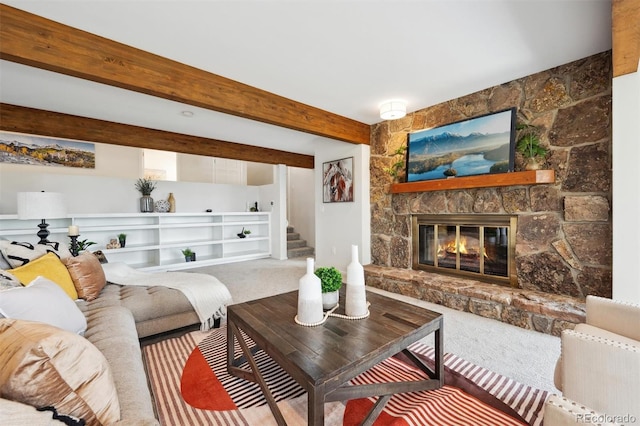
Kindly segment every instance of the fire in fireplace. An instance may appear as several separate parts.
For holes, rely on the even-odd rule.
[[[517,280],[515,265],[515,244],[517,224],[517,215],[501,215],[467,214],[465,215],[416,215],[412,216],[413,255],[412,268],[471,277],[478,279],[517,287]]]

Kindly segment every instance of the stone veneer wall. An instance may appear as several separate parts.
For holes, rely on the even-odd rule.
[[[372,263],[379,266],[406,269],[411,269],[411,215],[420,213],[437,214],[472,213],[506,213],[518,215],[516,257],[518,284],[523,289],[573,297],[582,300],[588,293],[611,298],[612,228],[610,212],[611,198],[611,96],[612,75],[611,51],[602,53],[409,114],[403,119],[382,122],[372,127],[371,150],[371,217]],[[439,191],[391,195],[389,191],[393,179],[382,170],[393,163],[393,152],[407,141],[407,133],[458,121],[516,106],[518,111],[518,121],[542,127],[542,143],[549,148],[544,168],[556,170],[556,184]],[[516,158],[516,170],[521,169],[522,161]]]

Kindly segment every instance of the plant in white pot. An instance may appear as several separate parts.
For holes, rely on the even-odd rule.
[[[539,170],[544,161],[544,157],[548,151],[545,147],[541,145],[540,136],[540,130],[538,127],[528,124],[520,123],[516,125],[517,132],[516,151],[520,153],[524,159],[525,163],[524,168],[527,170]]]
[[[338,304],[339,296],[339,291],[342,286],[342,273],[334,267],[320,267],[315,270],[315,275],[319,277],[321,281],[321,285],[323,301],[323,309],[328,310],[333,308]]]

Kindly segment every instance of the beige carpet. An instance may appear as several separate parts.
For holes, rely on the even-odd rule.
[[[444,351],[458,356],[470,362],[532,387],[554,393],[558,393],[553,384],[553,373],[556,361],[560,354],[560,338],[525,329],[460,311],[377,289],[369,288],[370,291],[376,292],[442,313],[444,317]],[[228,287],[235,304],[297,289],[298,281],[306,272],[306,259],[291,259],[283,261],[272,259],[259,260],[198,268],[189,271],[213,274]],[[433,346],[433,338],[426,338],[423,343]]]

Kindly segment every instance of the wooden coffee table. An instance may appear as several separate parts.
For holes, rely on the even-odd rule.
[[[292,377],[308,394],[308,425],[324,425],[324,403],[376,396],[380,397],[362,424],[372,424],[393,394],[440,388],[444,383],[442,314],[371,292],[367,292],[367,300],[371,303],[369,317],[361,320],[352,320],[330,317],[324,324],[314,327],[306,327],[295,324],[294,319],[297,312],[297,291],[229,306],[228,311],[227,369],[230,374],[258,383],[262,390],[278,424],[287,425],[254,360],[252,351],[242,337],[241,331],[248,336]],[[428,375],[429,379],[419,381],[399,382],[364,385],[348,385],[350,380],[382,361],[400,352],[404,353],[414,363]],[[435,365],[433,371],[406,349],[409,345],[431,334],[435,332]],[[236,338],[245,355],[235,358],[233,348]],[[250,369],[238,368],[245,361],[249,363]],[[343,287],[340,300],[345,300]]]

